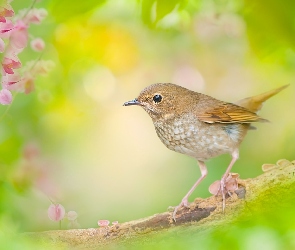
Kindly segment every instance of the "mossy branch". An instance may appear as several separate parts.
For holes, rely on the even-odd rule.
[[[256,178],[243,180],[238,180],[239,187],[233,195],[227,197],[226,202],[226,209],[224,213],[222,211],[222,205],[221,198],[213,196],[205,199],[197,199],[187,208],[180,209],[176,218],[176,222],[172,221],[171,212],[166,212],[154,215],[150,217],[107,227],[85,229],[65,230],[48,231],[35,233],[23,233],[23,237],[46,242],[56,249],[58,247],[89,249],[95,249],[111,247],[115,245],[126,245],[154,243],[166,237],[171,237],[197,233],[202,233],[217,227],[223,227],[232,222],[243,213],[244,218],[250,217],[255,210],[265,210],[272,206],[281,206],[282,197],[287,197],[294,188],[295,176],[295,161],[279,160],[276,165],[272,164],[266,164],[262,167],[266,172]]]

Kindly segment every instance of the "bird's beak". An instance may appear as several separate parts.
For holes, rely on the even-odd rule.
[[[123,106],[137,105],[141,105],[141,103],[135,98],[134,100],[128,101],[123,104]]]

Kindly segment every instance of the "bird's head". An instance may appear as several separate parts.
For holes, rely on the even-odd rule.
[[[158,83],[149,86],[142,90],[138,97],[133,100],[124,103],[123,106],[137,105],[142,107],[150,116],[153,120],[162,119],[169,119],[181,112],[191,98],[190,97],[192,91],[189,90],[180,86],[169,83]]]

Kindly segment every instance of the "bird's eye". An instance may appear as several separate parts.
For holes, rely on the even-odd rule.
[[[162,101],[162,96],[158,94],[157,94],[153,96],[153,101],[156,103],[158,103]]]

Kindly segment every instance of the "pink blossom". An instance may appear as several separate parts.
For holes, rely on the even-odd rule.
[[[71,221],[72,221],[76,220],[78,216],[77,212],[73,211],[69,211],[67,214],[67,219]]]
[[[38,52],[43,50],[45,47],[45,41],[44,43],[43,39],[39,38],[36,38],[32,40],[31,43],[31,47],[34,51],[38,51]]]
[[[21,80],[20,75],[17,73],[13,73],[15,74],[7,74],[3,76],[2,77],[2,87],[11,91],[12,90],[17,90],[17,86],[16,86],[19,81]]]
[[[28,27],[22,20],[18,20],[13,30],[10,35],[10,45],[15,48],[18,49],[22,49],[26,47],[27,46],[28,36]]]
[[[209,192],[214,195],[217,195],[219,193],[220,189],[220,183],[222,183],[218,180],[216,181],[209,186]]]
[[[49,60],[39,60],[37,61],[33,61],[27,62],[26,66],[33,76],[41,75],[46,76],[54,67],[55,66],[53,61]]]
[[[36,24],[40,24],[43,19],[47,17],[48,13],[46,10],[47,9],[42,8],[38,9],[34,8],[34,9],[29,10],[27,14],[24,18],[24,22],[28,24],[31,23]],[[23,12],[26,12],[28,10],[23,10]]]
[[[99,220],[98,222],[98,226],[103,227],[105,227],[109,225],[110,221],[106,220]]]
[[[238,189],[238,182],[239,174],[235,173],[229,173],[229,174],[225,180],[224,187],[225,192],[233,192]],[[214,195],[217,195],[221,193],[221,181],[219,180],[217,180],[209,186],[209,192]]]
[[[0,89],[0,104],[5,105],[7,105],[11,104],[12,100],[12,95],[10,91],[6,89],[2,89],[1,91]]]
[[[23,51],[23,49],[18,49],[12,46],[8,43],[5,50],[5,56],[9,58],[16,60],[14,61],[19,61],[18,57],[17,56],[19,53]]]
[[[118,221],[114,221],[113,220],[112,225],[118,225],[120,223]]]
[[[4,69],[5,73],[10,74],[14,74],[13,68],[14,69],[16,69],[21,67],[21,63],[16,56],[13,58],[11,58],[5,57],[2,63],[3,71]]]
[[[14,81],[18,79],[16,75],[15,78],[11,78],[9,76],[11,75],[6,75],[6,79],[5,77],[2,83],[3,87],[4,87],[10,90],[14,90],[19,92],[23,92],[26,94],[28,94],[35,90],[34,80],[33,76],[29,73],[31,72],[25,72],[24,76],[21,79],[20,76],[18,81]],[[6,80],[7,78],[8,80]],[[10,78],[11,80],[9,80]]]
[[[60,204],[51,204],[48,209],[48,215],[49,219],[55,221],[59,221],[63,219],[65,215],[65,211],[64,207]]]
[[[26,76],[24,76],[20,83],[21,86],[22,84],[23,92],[24,90],[25,94],[27,94],[31,93],[35,88],[34,79],[30,73],[27,73]]]
[[[14,24],[9,20],[8,21],[7,19],[5,23],[0,22],[0,37],[3,38],[7,38],[9,37],[11,32],[14,28]]]
[[[236,178],[231,178],[228,180],[227,181],[225,185],[226,190],[231,191],[229,192],[233,192],[238,189],[238,183]]]
[[[8,4],[3,5],[5,6],[0,6],[0,22],[6,22],[6,18],[4,17],[12,17],[14,14],[14,12],[10,4],[6,3]]]
[[[48,14],[46,10],[42,8],[38,9],[36,8],[24,9],[18,12],[18,15],[12,18],[15,14],[13,9],[10,4],[11,0],[1,0],[0,13],[0,53],[5,53],[1,63],[2,68],[0,73],[2,74],[2,81],[1,83],[4,90],[0,91],[1,96],[0,104],[9,104],[12,100],[12,96],[10,92],[12,90],[26,93],[27,94],[33,91],[35,87],[34,82],[37,75],[46,75],[51,70],[54,65],[53,62],[40,60],[29,63],[27,63],[27,67],[24,67],[23,72],[23,77],[21,78],[19,74],[15,69],[19,69],[22,65],[17,55],[26,47],[27,47],[29,35],[28,30],[30,24],[40,24],[41,22]],[[44,41],[40,38],[35,38],[31,43],[32,49],[36,51],[41,51],[44,49],[45,45]],[[35,0],[34,3],[38,1],[39,0]]]

